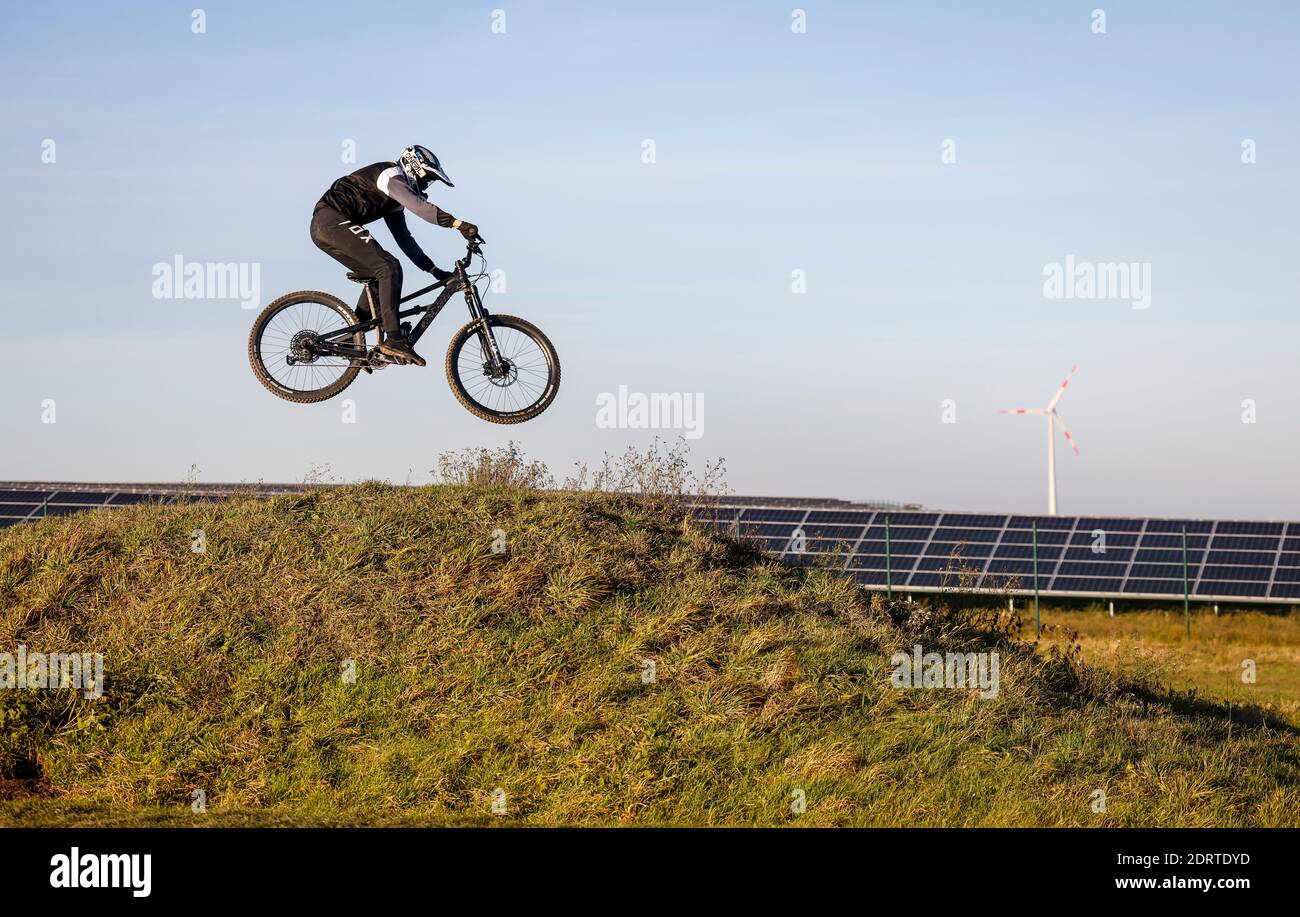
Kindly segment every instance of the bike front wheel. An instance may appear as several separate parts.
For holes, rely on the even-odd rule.
[[[488,321],[505,365],[499,372],[493,373],[486,339],[480,321],[471,321],[459,330],[449,346],[445,366],[448,382],[458,401],[475,416],[494,423],[514,424],[536,417],[550,405],[558,391],[560,379],[560,363],[553,345],[537,327],[522,319],[507,315],[491,315]]]

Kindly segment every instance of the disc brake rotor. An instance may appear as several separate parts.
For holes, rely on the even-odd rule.
[[[504,367],[502,372],[498,375],[494,375],[491,370],[490,364],[484,363],[484,373],[488,378],[489,382],[494,385],[502,388],[511,386],[517,380],[518,374],[518,368],[514,363],[503,360]]]

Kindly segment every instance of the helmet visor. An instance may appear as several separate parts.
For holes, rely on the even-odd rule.
[[[441,181],[454,188],[454,186],[440,163],[437,156],[425,147],[418,146],[414,148],[422,173],[421,178],[428,182]]]

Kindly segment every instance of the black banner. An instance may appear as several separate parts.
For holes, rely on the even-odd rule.
[[[5,895],[12,904],[37,896],[85,903],[111,900],[128,907],[153,903],[376,903],[376,895],[450,889],[494,902],[584,899],[622,907],[631,894],[646,901],[680,899],[689,884],[693,898],[723,902],[764,898],[775,890],[815,899],[852,897],[860,901],[902,901],[941,908],[981,906],[1010,894],[1050,893],[1072,903],[1096,900],[1183,901],[1192,896],[1227,906],[1257,892],[1276,894],[1295,887],[1295,830],[947,829],[383,829],[16,829],[0,831]]]

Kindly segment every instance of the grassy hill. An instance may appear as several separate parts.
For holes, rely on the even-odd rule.
[[[868,601],[852,585],[820,571],[788,569],[739,542],[687,526],[670,511],[621,497],[498,486],[438,486],[411,490],[368,484],[288,496],[98,511],[0,532],[0,652],[99,652],[104,656],[105,694],[96,701],[75,690],[0,689],[0,824],[312,824],[316,823],[818,825],[1300,825],[1300,739],[1292,726],[1252,708],[1226,708],[1164,690],[1144,677],[1091,668],[1070,652],[1036,653],[996,614]],[[964,689],[902,689],[891,686],[891,653],[919,644],[927,650],[996,650],[1000,658],[1000,690],[991,700]],[[207,551],[192,551],[193,530],[202,528]],[[205,793],[207,812],[191,811],[195,790]],[[1106,811],[1093,812],[1097,789],[1106,793]],[[791,811],[799,790],[807,811]]]

